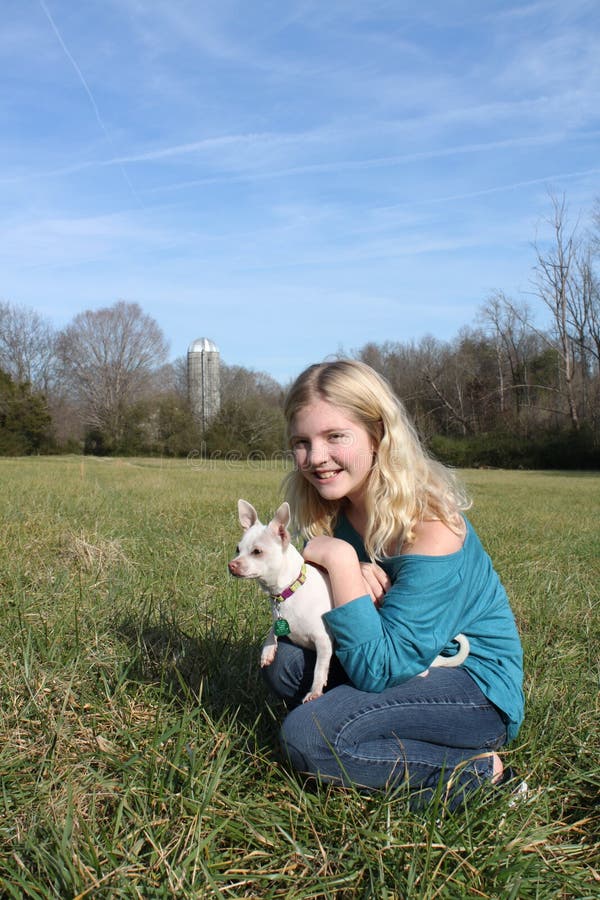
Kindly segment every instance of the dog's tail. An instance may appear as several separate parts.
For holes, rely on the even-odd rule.
[[[469,654],[470,650],[470,645],[467,637],[464,634],[460,633],[453,639],[459,646],[457,653],[451,656],[438,655],[430,665],[434,667],[455,667],[459,666],[465,661]]]

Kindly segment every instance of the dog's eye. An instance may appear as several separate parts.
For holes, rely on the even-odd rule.
[[[262,555],[262,551],[263,552],[260,548],[256,548],[252,550],[252,555],[258,556]]]

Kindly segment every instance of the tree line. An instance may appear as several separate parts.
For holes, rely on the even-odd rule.
[[[578,225],[570,227],[564,198],[550,197],[549,240],[533,244],[531,303],[516,301],[498,289],[482,302],[476,322],[462,328],[451,342],[428,336],[418,341],[370,343],[349,353],[371,365],[389,380],[435,455],[455,465],[477,465],[572,468],[600,468],[600,279],[597,266],[600,249],[600,201],[596,202],[591,233],[581,234]],[[221,410],[203,432],[188,401],[185,357],[167,362],[168,345],[159,325],[136,304],[119,301],[109,307],[78,313],[67,327],[57,332],[35,310],[0,302],[0,453],[14,455],[44,452],[187,455],[191,452],[224,457],[279,453],[284,446],[283,399],[286,388],[265,373],[221,364]],[[543,327],[536,319],[536,310],[545,312]]]
[[[283,445],[282,386],[266,374],[235,366],[221,365],[221,408],[207,430],[203,431],[194,416],[187,393],[187,364],[185,356],[168,363],[168,346],[160,326],[135,303],[119,301],[109,307],[78,313],[67,327],[58,332],[34,310],[0,301],[0,453],[6,455],[54,452],[84,452],[98,454],[148,454],[185,455],[193,451],[241,455],[252,452],[270,453]]]

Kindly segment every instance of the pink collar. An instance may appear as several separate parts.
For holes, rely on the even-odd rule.
[[[300,588],[305,583],[307,572],[306,563],[303,563],[301,570],[296,580],[279,594],[271,595],[271,599],[277,604],[282,602],[292,596],[294,592]]]

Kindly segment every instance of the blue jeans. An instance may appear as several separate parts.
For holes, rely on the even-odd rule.
[[[408,784],[413,809],[426,805],[440,788],[451,810],[458,807],[468,794],[491,781],[493,766],[492,753],[506,742],[506,728],[500,711],[489,702],[464,668],[431,668],[427,677],[415,677],[404,683],[377,693],[361,691],[353,686],[335,657],[331,667],[327,690],[320,698],[301,705],[301,699],[310,687],[316,654],[297,646],[287,639],[279,639],[276,660],[262,671],[269,688],[292,708],[284,720],[280,736],[284,753],[296,771],[314,776],[320,781],[354,786],[367,791],[391,790]]]

